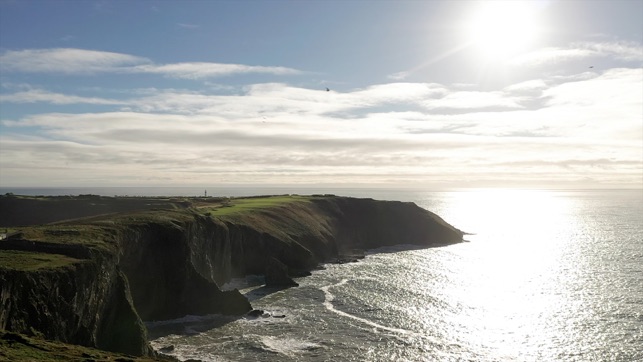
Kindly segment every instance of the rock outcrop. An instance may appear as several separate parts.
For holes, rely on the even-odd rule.
[[[275,258],[271,258],[267,263],[265,273],[265,282],[266,286],[273,287],[293,287],[298,285],[289,275],[287,266],[277,259]]]
[[[0,329],[32,335],[40,335],[48,339],[141,356],[153,354],[142,321],[177,318],[189,314],[224,314],[242,316],[253,309],[250,304],[238,291],[221,291],[218,287],[232,278],[252,274],[264,274],[268,285],[297,285],[288,275],[304,275],[324,262],[355,254],[367,249],[397,244],[414,244],[424,246],[442,245],[462,241],[463,234],[437,216],[411,203],[394,202],[326,196],[302,197],[250,211],[214,214],[210,210],[225,210],[198,206],[110,215],[60,224],[25,228],[22,240],[0,241],[0,250],[20,250],[36,261],[40,252],[66,256],[63,265],[32,267],[3,265],[0,258]]]

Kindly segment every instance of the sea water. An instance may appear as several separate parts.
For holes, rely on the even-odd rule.
[[[260,276],[252,276],[229,283],[226,288],[239,288],[250,300],[254,308],[264,310],[270,315],[253,319],[216,316],[187,316],[178,320],[147,323],[153,346],[158,349],[173,346],[169,354],[183,360],[191,358],[207,361],[643,361],[643,190],[562,191],[476,190],[437,192],[345,189],[330,191],[334,194],[413,202],[436,213],[455,226],[468,233],[465,243],[435,248],[420,249],[407,245],[369,251],[366,258],[356,263],[331,264],[307,277],[297,279],[299,287],[280,290],[264,287]],[[231,196],[272,192],[245,189],[232,192]]]

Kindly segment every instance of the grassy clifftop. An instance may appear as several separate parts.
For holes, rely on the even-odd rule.
[[[27,361],[50,362],[73,361],[103,361],[126,362],[177,361],[176,359],[161,355],[146,357],[138,357],[120,353],[109,352],[97,349],[70,344],[45,340],[41,338],[27,336],[22,334],[0,331],[0,361]]]
[[[60,254],[76,246],[91,249],[115,250],[118,236],[125,230],[135,227],[142,227],[154,224],[182,228],[196,217],[201,217],[216,221],[250,226],[258,231],[274,235],[283,240],[287,240],[290,234],[296,234],[302,223],[318,223],[320,215],[311,215],[309,210],[301,207],[322,196],[277,195],[240,198],[224,198],[104,197],[92,195],[54,197],[5,195],[0,197],[0,268],[34,269],[41,268],[52,268],[80,261],[78,259]],[[56,251],[52,249],[51,244],[57,244],[62,247]],[[290,222],[294,219],[299,219],[294,223]]]
[[[64,255],[48,253],[10,250],[4,250],[0,252],[0,266],[3,268],[19,271],[35,271],[41,269],[54,269],[64,267],[76,263],[81,262],[81,260]]]

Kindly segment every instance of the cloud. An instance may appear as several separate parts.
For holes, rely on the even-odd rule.
[[[549,47],[515,57],[509,61],[510,64],[516,66],[537,66],[551,63],[555,63],[577,59],[588,58],[594,54],[588,49],[568,49]]]
[[[287,109],[293,114],[302,115],[339,116],[340,117],[355,118],[375,108],[381,108],[402,107],[406,108],[421,107],[421,103],[426,99],[436,97],[442,97],[448,92],[444,86],[434,83],[405,83],[401,82],[375,85],[346,92],[323,91],[319,89],[305,89],[278,83],[256,84],[247,88],[247,95],[260,102],[262,107],[266,111],[272,110]]]
[[[67,48],[55,48],[48,49],[9,50],[0,55],[0,66],[3,71],[34,73],[90,74],[96,73],[115,72],[121,72],[126,70],[133,65],[138,65],[151,62],[148,59],[140,57],[125,54],[109,52]]]
[[[445,86],[435,83],[406,83],[398,82],[371,86],[363,90],[357,91],[352,94],[355,98],[369,99],[371,102],[382,103],[397,103],[401,102],[406,103],[418,102],[429,98],[442,97],[449,93]]]
[[[200,26],[196,24],[184,23],[177,23],[176,25],[181,28],[186,29],[195,29],[199,27]]]
[[[149,59],[137,56],[119,53],[68,48],[9,50],[0,55],[0,69],[4,72],[44,73],[72,75],[76,74],[81,75],[104,73],[136,73],[159,74],[168,77],[186,79],[204,79],[239,74],[258,73],[278,75],[293,75],[302,74],[301,71],[291,68],[275,66],[254,66],[239,64],[229,64],[206,62],[185,62],[165,64],[155,64]]]
[[[532,80],[522,82],[505,87],[503,91],[511,93],[523,93],[525,92],[530,93],[536,91],[541,91],[547,88],[547,85],[544,80],[540,79]]]
[[[68,35],[61,37],[59,40],[63,42],[70,42],[76,39],[78,37],[71,35]]]
[[[565,48],[555,47],[544,48],[534,52],[520,55],[510,60],[509,63],[516,66],[538,66],[546,64],[563,62],[594,57],[606,57],[622,61],[630,62],[643,61],[643,47],[640,43],[620,41],[618,42],[587,42],[575,43]]]
[[[2,121],[0,168],[4,169],[2,182],[27,183],[37,179],[35,173],[65,183],[65,171],[77,177],[78,183],[117,179],[134,184],[155,182],[185,184],[224,182],[354,182],[361,180],[395,182],[438,180],[454,185],[468,181],[579,180],[588,177],[610,183],[638,186],[643,162],[641,112],[643,105],[643,75],[639,69],[620,68],[587,77],[531,79],[492,92],[439,84],[395,82],[341,92],[302,88],[280,83],[252,84],[232,96],[176,89],[144,89],[130,93],[126,100],[114,101],[112,112],[43,113]],[[62,104],[66,102],[107,104],[113,100],[55,93],[37,89],[22,88],[22,92],[2,96],[4,102],[36,101]]]
[[[177,63],[162,65],[158,65],[150,64],[133,67],[131,71],[137,73],[147,73],[160,74],[169,77],[187,79],[201,79],[210,78],[240,74],[259,73],[279,75],[294,75],[301,74],[302,72],[291,68],[283,67],[253,66],[237,64],[209,63],[205,62],[187,62],[183,63]]]
[[[621,41],[619,42],[587,42],[577,44],[578,48],[584,48],[592,52],[597,55],[607,57],[612,57],[619,60],[628,61],[643,61],[643,47],[640,43],[634,42],[627,42]]]
[[[429,110],[444,109],[461,110],[484,109],[515,109],[522,108],[517,99],[508,96],[501,92],[460,91],[451,93],[441,98],[435,99],[429,99],[423,102],[423,106]]]
[[[114,100],[96,97],[86,97],[49,92],[49,91],[38,89],[31,89],[26,91],[18,92],[11,94],[0,94],[0,102],[15,103],[34,103],[41,102],[55,104],[84,104],[107,105],[120,105],[125,103],[122,101]]]
[[[392,131],[382,133],[376,126],[363,133],[348,132],[355,126],[332,121],[290,120],[263,123],[256,120],[232,121],[210,116],[155,115],[127,112],[95,114],[44,114],[23,119],[13,123],[5,122],[6,126],[30,127],[44,130],[45,140],[3,140],[4,167],[17,167],[22,161],[34,167],[40,166],[81,169],[86,165],[91,169],[97,163],[119,175],[138,166],[140,174],[156,175],[160,172],[175,178],[209,177],[215,174],[233,178],[241,175],[290,174],[308,177],[321,173],[350,174],[368,173],[380,167],[408,169],[408,165],[398,163],[401,159],[412,157],[417,160],[429,161],[433,156],[421,155],[426,143],[391,135]]]
[[[401,72],[394,73],[387,76],[387,78],[393,80],[398,81],[406,79],[408,76],[412,74],[412,72],[408,71],[399,71]]]

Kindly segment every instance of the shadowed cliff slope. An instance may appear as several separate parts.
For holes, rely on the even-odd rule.
[[[252,274],[265,274],[270,260],[283,263],[292,274],[299,274],[317,267],[321,263],[368,249],[395,244],[442,245],[462,241],[462,233],[435,215],[410,203],[326,196],[286,196],[235,199],[196,199],[172,201],[182,206],[115,213],[101,216],[92,211],[87,218],[64,222],[47,217],[57,224],[19,227],[4,219],[0,225],[9,226],[13,237],[0,241],[0,329],[40,336],[49,339],[135,355],[153,355],[141,320],[160,320],[181,317],[188,314],[212,314],[243,315],[251,309],[249,302],[237,291],[221,291],[218,286],[232,278]],[[113,198],[89,199],[104,210]],[[48,202],[48,211],[55,213],[56,200],[32,200],[28,203]],[[69,207],[70,200],[63,200],[60,207]],[[0,196],[0,209],[8,206]],[[20,208],[13,197],[10,206]],[[73,210],[61,215],[79,214]],[[82,210],[91,209],[91,205],[84,205]]]

